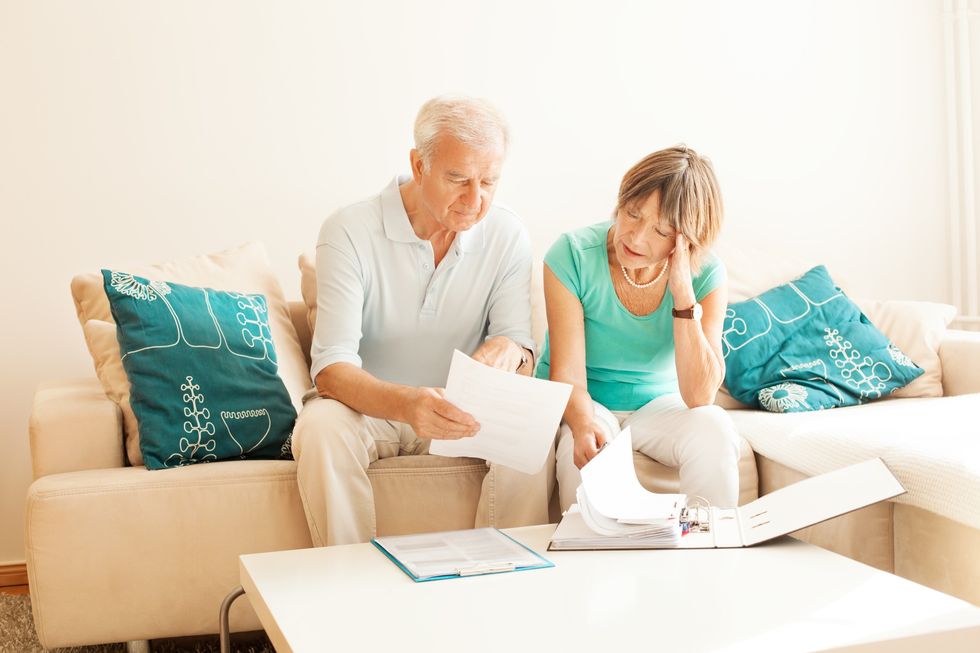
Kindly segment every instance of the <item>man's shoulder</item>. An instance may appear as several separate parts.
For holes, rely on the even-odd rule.
[[[369,234],[375,229],[381,225],[382,214],[381,197],[380,193],[373,196],[347,205],[337,209],[328,216],[321,225],[318,241],[318,245],[327,244],[334,244],[349,240],[357,240]]]
[[[493,203],[484,221],[488,227],[505,232],[522,232],[526,230],[523,222],[515,210],[506,205]]]
[[[481,222],[478,228],[482,232],[482,236],[476,236],[483,242],[488,250],[501,254],[510,251],[516,251],[526,252],[530,257],[530,237],[528,231],[516,212],[505,205],[494,204]]]

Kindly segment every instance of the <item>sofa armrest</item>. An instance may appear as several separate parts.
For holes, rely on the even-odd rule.
[[[980,392],[980,332],[950,329],[946,332],[939,350],[943,375],[942,382],[944,395],[949,396],[976,393]]]
[[[29,425],[30,444],[34,479],[51,474],[81,470],[123,467],[125,463],[121,412],[118,406],[105,395],[97,379],[77,379],[73,380],[42,383],[35,394]]]

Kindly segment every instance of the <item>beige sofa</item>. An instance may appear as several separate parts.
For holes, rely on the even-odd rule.
[[[157,471],[125,464],[121,413],[95,378],[45,383],[36,392],[30,426],[34,480],[27,499],[26,552],[35,624],[43,646],[54,647],[215,633],[220,602],[238,583],[237,555],[312,546],[295,482],[294,461],[237,461]],[[420,456],[380,460],[368,469],[375,493],[379,533],[391,534],[472,527],[486,464],[481,460]],[[655,490],[677,489],[676,472],[638,454],[638,470],[645,484]],[[741,501],[757,497],[757,475],[752,450],[743,442]],[[247,601],[237,601],[232,610],[231,624],[234,631],[261,629]],[[303,303],[290,306],[304,349],[308,351],[309,331]]]
[[[238,583],[238,554],[306,547],[311,543],[295,484],[295,464],[290,461],[239,461],[152,472],[128,465],[124,449],[123,414],[95,379],[48,382],[36,392],[30,428],[34,480],[27,499],[26,550],[35,622],[41,643],[49,647],[215,633],[220,600]],[[980,561],[970,555],[980,545],[980,528],[909,502],[884,504],[811,528],[801,536],[834,550],[979,603]],[[375,491],[379,533],[392,533],[471,527],[486,465],[482,461],[424,456],[382,460],[368,470]],[[792,458],[772,443],[772,434],[792,425],[794,417],[749,410],[730,411],[745,437],[740,469],[741,503],[819,470],[791,466]],[[980,393],[980,335],[949,331],[941,348],[946,394]],[[652,490],[677,490],[676,472],[638,454],[635,459],[641,482]],[[289,303],[290,316],[304,352],[309,350],[309,322],[305,304]],[[238,601],[232,609],[232,630],[252,630],[260,627],[247,601]],[[536,294],[536,338],[543,333],[539,287]],[[890,406],[945,400],[889,399]],[[963,400],[980,408],[980,394]],[[848,410],[857,415],[874,407],[863,406]],[[762,456],[748,445],[757,438]]]

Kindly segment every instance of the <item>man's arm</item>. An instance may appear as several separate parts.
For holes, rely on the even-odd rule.
[[[315,381],[318,392],[321,396],[338,400],[358,412],[368,416],[409,423],[419,437],[438,439],[455,439],[475,435],[480,426],[471,415],[459,409],[443,398],[442,388],[415,387],[385,382],[356,366],[348,363],[336,363],[325,368],[318,374]]]
[[[341,226],[328,219],[321,231],[317,253],[317,321],[311,349],[312,371],[317,389],[321,396],[337,400],[365,415],[405,422],[411,425],[419,437],[446,439],[474,435],[480,428],[472,416],[460,410],[441,397],[441,389],[414,387],[384,382],[362,369],[358,351],[362,333],[362,311],[365,293],[364,282],[357,257]]]
[[[472,354],[473,358],[493,367],[531,376],[534,368],[535,347],[531,334],[531,322],[530,299],[532,260],[529,238],[522,226],[506,266],[502,271],[499,283],[495,284],[492,296],[488,298],[489,305],[488,318],[488,336],[482,345]]]

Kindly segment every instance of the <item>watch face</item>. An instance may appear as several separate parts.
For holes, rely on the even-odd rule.
[[[693,310],[693,318],[696,320],[701,320],[703,312],[702,306],[698,303],[695,303]]]

